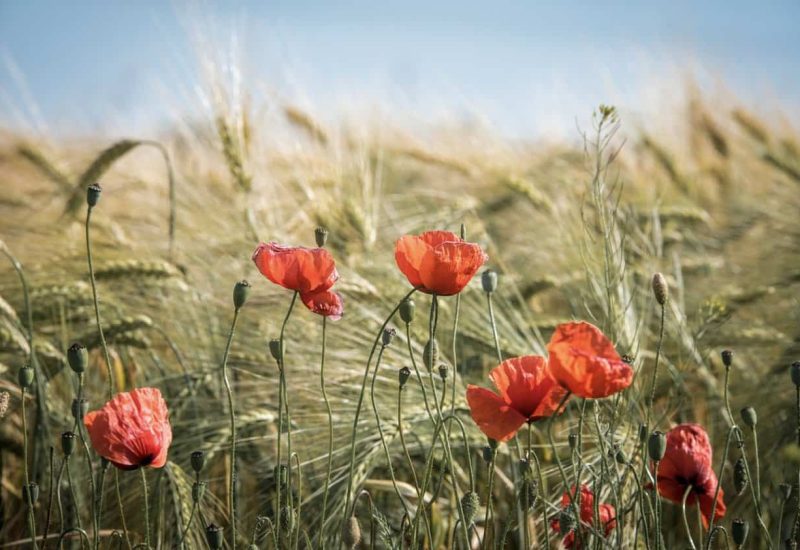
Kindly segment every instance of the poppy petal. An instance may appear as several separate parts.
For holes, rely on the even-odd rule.
[[[526,422],[526,418],[504,402],[502,398],[493,392],[485,388],[469,385],[467,389],[466,395],[472,418],[487,437],[499,441],[507,441],[511,439],[522,425]]]
[[[512,406],[527,418],[535,420],[548,417],[554,413],[566,392],[551,376],[545,358],[531,355],[508,359],[492,370],[489,375],[504,401]]]
[[[455,241],[448,241],[438,244],[427,254],[423,258],[419,271],[424,287],[429,291],[441,296],[448,296],[458,294],[470,282],[476,273],[488,258],[479,245],[459,240]]]
[[[271,242],[259,244],[253,254],[252,259],[261,273],[274,283],[288,289],[303,293],[311,293],[330,289],[337,280],[338,276],[333,258],[327,250],[320,248],[290,247]]]
[[[406,235],[397,240],[395,247],[395,260],[400,270],[406,277],[410,284],[414,287],[421,287],[423,283],[421,278],[419,272],[423,257],[429,252],[430,246],[424,240],[419,237],[411,235]]]
[[[343,312],[343,301],[341,295],[335,291],[325,290],[313,293],[300,295],[301,299],[306,307],[313,312],[328,318],[334,321],[341,319]]]

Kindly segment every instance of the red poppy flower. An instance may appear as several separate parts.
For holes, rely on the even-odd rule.
[[[713,513],[715,519],[723,517],[727,511],[723,499],[724,493],[721,488],[715,505],[714,500],[718,482],[712,463],[712,449],[708,435],[699,424],[683,424],[675,427],[667,433],[667,444],[665,456],[658,464],[657,481],[659,494],[671,501],[680,504],[687,488],[692,487],[687,499],[687,505],[699,503],[704,525],[707,529]]]
[[[130,470],[146,466],[157,468],[163,467],[166,463],[168,450],[172,440],[172,434],[167,406],[159,390],[155,388],[139,388],[127,393],[120,393],[116,395],[99,410],[90,412],[85,416],[84,421],[93,447],[98,454],[121,469]]]
[[[329,252],[322,248],[290,247],[271,242],[259,244],[251,257],[261,273],[274,283],[290,290],[296,291],[302,294],[310,294],[330,289],[338,278],[338,275],[333,258]]]
[[[464,241],[454,234],[446,231],[428,231],[418,236],[408,235],[402,237],[396,242],[395,251],[396,264],[412,285],[425,293],[447,296],[458,294],[470,281],[481,266],[489,259],[479,245]]]
[[[550,375],[545,358],[537,356],[524,356],[506,360],[491,371],[490,377],[499,391],[499,395],[485,388],[472,385],[468,386],[466,395],[473,420],[488,437],[498,441],[506,441],[512,438],[517,431],[524,423],[548,417],[556,411],[560,401],[566,393]]]
[[[609,340],[598,328],[588,322],[570,322],[557,326],[548,346],[550,372],[558,382],[577,396],[590,399],[606,397],[626,388],[631,384],[634,373],[632,368],[622,360]]]
[[[334,321],[341,319],[343,312],[343,302],[340,294],[329,290],[324,290],[313,293],[301,294],[301,299],[308,309],[315,313],[329,318]]]
[[[616,526],[616,514],[614,506],[606,503],[600,503],[598,506],[599,525],[594,525],[594,501],[595,497],[591,490],[585,485],[581,485],[580,504],[580,515],[581,523],[587,525],[594,527],[597,531],[603,533],[606,537]],[[564,538],[562,542],[565,548],[573,548],[575,545],[575,536],[574,532],[569,532]],[[568,492],[562,495],[562,508],[570,507],[571,496]],[[551,528],[560,534],[560,523],[557,518],[551,521]],[[571,489],[572,496],[576,496],[576,489],[574,485]]]

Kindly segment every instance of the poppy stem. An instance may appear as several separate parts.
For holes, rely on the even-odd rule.
[[[54,470],[55,466],[54,461],[54,447],[50,445],[49,452],[49,481],[48,500],[47,504],[45,525],[44,529],[42,546],[43,550],[47,547],[51,517],[54,488],[54,477],[55,479]]]
[[[687,485],[686,489],[684,492],[681,505],[682,517],[688,540],[691,546],[692,550],[697,550],[696,546],[693,539],[687,517],[686,511],[686,507],[687,499],[692,489],[692,485]]]
[[[279,542],[282,529],[282,519],[283,509],[281,499],[281,481],[280,469],[282,465],[281,445],[284,411],[286,416],[287,432],[287,454],[291,459],[291,421],[289,413],[288,396],[286,389],[285,360],[285,329],[299,294],[296,290],[293,295],[286,315],[282,323],[279,339],[279,422],[278,445],[277,449],[278,479],[276,490],[277,494],[276,536]],[[290,508],[292,495],[290,480],[291,476],[291,469],[287,467],[287,503]],[[288,537],[291,539],[291,532]]]
[[[61,463],[56,481],[56,499],[59,516],[59,524],[60,528],[59,531],[63,531],[65,529],[64,520],[63,504],[61,496],[61,490],[63,475],[65,469],[66,461],[66,457]]]
[[[151,548],[149,512],[148,493],[146,475],[145,468],[140,466],[139,468],[141,476],[141,481],[143,494],[145,527],[145,541],[148,548]]]
[[[658,492],[658,473],[659,461],[653,461],[653,471],[652,475],[653,483],[653,488],[655,503],[654,534],[655,540],[655,546],[656,550],[660,549],[662,544],[661,523],[662,507]]]
[[[322,338],[321,351],[320,378],[321,390],[327,413],[328,425],[328,446],[326,474],[323,498],[323,505],[320,523],[321,529],[319,537],[319,548],[322,550],[325,538],[324,533],[326,517],[332,466],[333,438],[332,410],[326,390],[325,377],[325,362],[326,348],[327,326],[327,316],[322,316]]]
[[[528,490],[530,481],[529,477],[530,469],[530,459],[532,452],[532,427],[531,422],[527,422],[527,442],[525,460],[524,464],[525,468],[522,481],[523,495],[524,504],[523,508],[523,548],[531,547],[529,542],[531,538],[529,531],[530,528],[528,519],[530,504],[529,499],[530,491]]]
[[[648,523],[647,519],[648,515],[645,509],[645,494],[635,467],[630,462],[626,462],[626,465],[630,470],[637,487],[637,492],[644,535],[645,545],[648,550],[652,549],[651,548],[650,538],[648,530]],[[650,514],[654,513],[653,512],[648,498],[648,504],[650,508]],[[638,537],[638,534],[634,539],[634,543]],[[638,529],[638,522],[637,524],[637,531]]]
[[[484,519],[484,530],[483,543],[481,546],[481,550],[485,549],[487,544],[488,544],[490,532],[493,531],[490,521],[492,514],[492,507],[493,487],[495,471],[495,464],[497,453],[496,448],[491,448],[491,456],[488,467],[489,468],[488,477],[486,503],[486,507]],[[494,544],[489,547],[494,549]]]
[[[29,529],[32,543],[32,548],[38,548],[36,541],[36,533],[32,491],[30,485],[30,481],[28,465],[28,444],[27,423],[25,401],[26,388],[21,386],[21,410],[23,437],[23,464],[25,484],[25,491]]]
[[[91,500],[91,509],[93,528],[93,546],[96,550],[100,545],[99,535],[99,529],[96,506],[96,501],[97,495],[95,490],[94,475],[91,457],[91,452],[84,433],[85,426],[79,420],[80,416],[76,416],[75,423],[73,431],[77,431],[81,441],[85,456],[88,472]],[[78,384],[77,401],[79,404],[78,410],[80,411],[80,404],[83,394],[84,381],[82,372],[78,376]]]
[[[654,402],[657,377],[661,352],[663,343],[665,320],[665,305],[661,304],[660,310],[659,336],[656,351],[655,359],[648,400],[646,404],[646,419],[645,424],[648,430],[650,429],[649,422],[650,422],[652,410]]]
[[[539,485],[539,492],[542,503],[545,540],[545,548],[550,548],[550,536],[549,529],[550,529],[547,510],[547,501],[546,496],[547,496],[544,477],[542,471],[541,464],[535,451],[531,450],[531,456],[533,457],[536,467]]]
[[[498,362],[499,364],[503,361],[501,348],[500,346],[498,333],[493,305],[492,292],[487,292],[486,294],[491,328]]]
[[[127,528],[123,505],[120,487],[119,471],[116,467],[114,470],[115,476],[115,488],[118,507],[119,512],[120,516],[120,520],[122,524],[124,536],[128,549],[131,550],[132,546]]]
[[[236,476],[236,459],[235,455],[236,445],[236,430],[235,411],[232,391],[228,375],[228,369],[227,364],[230,351],[239,314],[240,308],[236,307],[235,310],[224,353],[222,361],[222,376],[227,395],[231,434],[230,469],[228,499],[230,520],[231,522],[231,546],[233,550],[236,548],[236,504],[235,490]]]

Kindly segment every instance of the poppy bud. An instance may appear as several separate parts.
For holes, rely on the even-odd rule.
[[[272,356],[276,361],[280,361],[281,357],[281,341],[278,339],[271,339],[269,342],[269,346],[270,352]]]
[[[664,433],[659,431],[656,431],[649,435],[648,444],[648,453],[651,460],[658,462],[664,457],[666,450],[666,437]]]
[[[461,501],[462,510],[464,515],[464,521],[467,526],[471,526],[478,512],[480,505],[480,500],[478,494],[473,491],[468,491],[462,496]]]
[[[788,500],[791,496],[792,492],[792,485],[791,485],[787,483],[781,483],[779,486],[782,496],[784,500]]]
[[[199,450],[191,453],[190,461],[192,469],[196,473],[200,473],[205,465],[205,456],[203,451]]]
[[[733,521],[731,530],[732,536],[734,543],[740,546],[744,544],[746,539],[749,532],[749,525],[747,521],[743,519],[739,518]]]
[[[755,428],[757,424],[757,415],[756,410],[752,407],[746,407],[741,410],[741,416],[743,421],[745,425],[751,428]]]
[[[657,302],[663,306],[668,301],[669,291],[666,279],[662,273],[654,273],[652,280],[652,289]]]
[[[447,365],[443,364],[440,364],[438,370],[440,377],[442,380],[446,380],[448,373],[448,369]]]
[[[495,292],[497,288],[498,280],[497,274],[494,270],[488,269],[482,273],[481,282],[483,290],[487,293],[491,293]]]
[[[721,353],[721,357],[724,365],[726,368],[730,368],[732,364],[733,356],[733,352],[730,350],[723,350]]]
[[[251,287],[250,283],[245,280],[241,280],[235,284],[233,295],[233,300],[234,306],[237,311],[244,305],[247,300]]]
[[[615,459],[617,463],[623,465],[628,463],[628,459],[624,451],[620,449],[615,455]]]
[[[76,434],[72,432],[68,431],[61,434],[61,443],[63,454],[67,457],[71,455],[73,451],[75,446]]]
[[[790,373],[791,371],[791,378],[795,386],[800,386],[800,361],[796,361],[792,363]]]
[[[206,489],[207,483],[204,481],[197,481],[193,483],[192,490],[192,496],[193,502],[198,503],[202,500]]]
[[[569,508],[565,508],[560,511],[558,518],[559,526],[559,532],[561,536],[565,536],[573,530],[576,524],[575,519],[571,512]]]
[[[494,451],[491,446],[488,445],[483,447],[482,452],[482,456],[483,460],[487,463],[487,465],[491,463],[492,459],[493,459]]]
[[[71,411],[73,416],[76,420],[81,421],[88,412],[89,402],[85,399],[73,399],[71,406]]]
[[[284,487],[286,485],[288,477],[287,475],[288,473],[287,469],[285,465],[274,466],[273,473],[273,477],[275,478],[276,482],[281,484],[281,487]]]
[[[316,245],[321,248],[325,246],[328,238],[328,231],[323,227],[317,227],[314,232],[315,236]]]
[[[569,433],[568,438],[569,448],[573,450],[577,448],[578,438],[577,434],[575,433]]]
[[[527,506],[532,509],[537,499],[538,484],[534,479],[526,478],[521,481],[520,488],[518,495],[520,506],[524,509],[526,502],[527,497]]]
[[[67,349],[67,357],[69,366],[75,373],[80,374],[84,372],[88,363],[88,351],[81,343],[74,343]]]
[[[223,528],[216,525],[212,523],[206,527],[206,536],[207,542],[211,550],[217,550],[222,548],[223,538]]]
[[[287,505],[288,506],[284,506],[281,517],[282,524],[283,528],[290,532],[294,530],[296,516],[293,508]]]
[[[399,309],[400,316],[404,323],[408,324],[412,322],[414,317],[415,311],[415,302],[410,298],[405,298],[401,303]]]
[[[644,424],[640,424],[639,427],[639,441],[642,443],[646,442],[648,438],[649,434],[647,426]]]
[[[31,367],[26,365],[20,368],[18,372],[18,381],[21,388],[26,389],[30,388],[32,386],[35,376],[35,372]]]
[[[87,203],[90,208],[94,207],[98,203],[101,193],[102,189],[99,183],[93,183],[87,187]]]
[[[23,497],[27,505],[29,502],[31,506],[36,503],[39,497],[39,487],[37,483],[33,482],[23,486]]]
[[[741,495],[747,487],[748,483],[748,478],[746,465],[744,457],[740,457],[734,465],[734,487],[737,495]]]
[[[381,337],[382,347],[386,347],[390,345],[396,335],[396,330],[393,328],[386,328],[383,332]]]
[[[434,340],[429,340],[426,344],[423,351],[423,361],[427,369],[430,371],[434,365],[437,365],[439,360],[439,351],[437,342]]]
[[[345,547],[351,550],[357,546],[361,541],[361,529],[357,518],[353,515],[344,523],[342,534],[342,542],[344,543]]]
[[[401,389],[405,386],[409,378],[411,373],[409,367],[402,367],[399,371],[398,377],[399,379],[399,385]]]

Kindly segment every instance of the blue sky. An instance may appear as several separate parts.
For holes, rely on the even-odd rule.
[[[474,112],[503,131],[516,135],[536,134],[561,126],[573,132],[572,121],[602,102],[612,102],[633,110],[644,106],[648,98],[682,90],[681,79],[691,72],[706,86],[723,82],[746,102],[768,110],[783,108],[797,114],[800,101],[800,2],[794,0],[767,2],[712,1],[614,2],[582,1],[562,2],[354,1],[178,1],[0,0],[0,124],[33,128],[64,134],[142,132],[165,122],[183,108],[192,113],[192,86],[199,82],[198,48],[191,35],[197,30],[221,51],[228,48],[234,35],[238,41],[245,81],[254,89],[297,101],[320,113],[360,107],[376,101],[406,109],[423,118]]]

